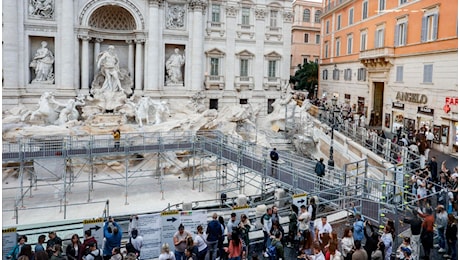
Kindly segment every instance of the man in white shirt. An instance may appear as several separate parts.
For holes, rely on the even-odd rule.
[[[325,236],[329,236],[330,233],[332,233],[332,229],[331,225],[327,222],[327,216],[323,216],[322,218],[321,216],[321,222],[316,225],[315,227],[316,235],[318,239],[321,244],[323,243],[323,237]]]
[[[430,129],[429,131],[425,133],[427,142],[428,142],[429,148],[432,148],[432,143],[434,139],[434,135],[431,131]]]
[[[299,230],[302,235],[305,230],[309,230],[309,224],[311,217],[311,216],[308,212],[305,205],[302,205],[301,208],[301,213],[299,217],[298,216],[299,224]]]

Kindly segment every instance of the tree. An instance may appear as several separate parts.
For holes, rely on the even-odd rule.
[[[299,68],[295,73],[295,75],[290,77],[290,82],[295,84],[294,85],[294,89],[297,90],[305,90],[309,92],[309,97],[311,98],[313,96],[314,92],[315,85],[319,84],[318,83],[318,64],[314,62],[310,61],[309,63],[305,63],[302,65],[299,64],[298,67]]]

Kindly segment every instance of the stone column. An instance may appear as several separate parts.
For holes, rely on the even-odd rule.
[[[204,35],[203,18],[203,14],[206,8],[206,2],[202,0],[192,0],[189,4],[193,12],[193,23],[192,52],[192,63],[193,73],[191,73],[192,83],[191,90],[201,90],[203,85],[203,80],[204,76],[203,71],[204,71],[203,64],[204,51],[203,46]]]
[[[135,66],[135,90],[142,90],[143,82],[143,70],[142,66],[143,62],[142,52],[143,44],[146,41],[143,39],[136,39],[135,41],[136,45],[136,49]]]
[[[57,15],[59,27],[58,25],[58,38],[57,38],[60,43],[60,48],[59,52],[62,56],[56,61],[60,60],[60,64],[55,62],[55,70],[56,80],[60,81],[54,83],[58,85],[58,89],[73,90],[74,94],[75,89],[74,72],[77,66],[74,60],[75,48],[76,40],[75,42],[74,27],[74,20],[68,18],[65,14],[74,14],[74,1],[68,0],[61,0],[62,8]],[[56,57],[59,55],[55,55]]]
[[[134,76],[134,47],[133,40],[126,40],[126,42],[128,45],[128,70],[131,78],[132,77]]]
[[[80,38],[82,42],[81,63],[81,89],[83,90],[83,94],[87,94],[89,84],[89,41],[91,38],[87,36],[78,36],[78,38]]]
[[[147,75],[145,87],[145,90],[159,90],[159,76],[160,72],[159,65],[160,63],[159,58],[161,57],[160,52],[160,31],[159,8],[163,0],[149,0],[149,30],[147,44],[146,49],[147,47],[146,65],[149,73]]]
[[[95,38],[94,41],[94,76],[96,76],[99,70],[97,67],[98,56],[100,52],[100,43],[104,40],[101,38]]]

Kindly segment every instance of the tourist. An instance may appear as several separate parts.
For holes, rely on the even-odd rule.
[[[280,241],[283,242],[283,246],[284,244],[284,230],[282,226],[278,221],[274,221],[272,225],[272,227],[270,231],[270,238],[272,241],[275,237],[275,235],[278,231],[281,234]]]
[[[411,255],[412,253],[411,242],[409,237],[405,237],[404,236],[403,241],[399,247],[398,248],[396,252],[396,259],[405,259],[404,252],[402,251],[407,248],[411,250]]]
[[[68,259],[69,260],[78,260],[79,258],[79,251],[81,247],[81,243],[78,234],[73,234],[71,238],[70,244],[66,246],[66,255]]]
[[[247,258],[247,257],[249,253],[250,240],[249,239],[249,232],[251,228],[251,224],[247,216],[248,215],[242,214],[240,218],[240,222],[238,226],[240,236],[243,242],[243,258]]]
[[[386,260],[390,260],[391,258],[392,249],[393,241],[393,237],[391,233],[391,229],[393,229],[388,225],[386,225],[383,230],[383,235],[381,236],[381,240],[385,246],[384,259]]]
[[[448,250],[447,254],[444,254],[443,257],[451,257],[452,260],[457,260],[458,254],[458,234],[457,219],[453,214],[449,214],[448,217],[448,221],[446,231],[446,238],[448,246]]]
[[[313,245],[313,253],[315,253],[311,256],[309,256],[305,259],[314,260],[325,260],[325,257],[322,251],[322,249],[319,243],[317,242],[316,241]]]
[[[198,258],[196,254],[194,252],[192,248],[186,248],[184,252],[184,259],[187,260],[198,260]]]
[[[35,252],[34,256],[34,260],[49,260],[48,253],[47,255],[46,251],[37,251],[39,252]]]
[[[264,236],[263,245],[263,251],[266,251],[267,248],[270,244],[270,230],[272,229],[272,225],[273,225],[271,216],[272,214],[272,209],[271,207],[267,207],[266,212],[263,216],[262,218],[262,222],[263,226],[262,228]]]
[[[345,260],[351,260],[354,248],[354,245],[353,232],[350,228],[346,227],[341,241],[342,249],[342,255],[343,255]]]
[[[428,147],[431,149],[432,148],[432,144],[434,139],[434,135],[431,131],[430,129],[425,135],[426,135],[426,139],[428,143]]]
[[[367,260],[368,258],[367,252],[362,248],[361,241],[359,240],[355,240],[354,243],[355,250],[352,255],[352,260]]]
[[[318,238],[315,238],[315,229],[314,224],[316,219],[317,209],[316,201],[315,197],[311,197],[309,201],[309,206],[308,204],[307,210],[311,217],[309,223],[309,229],[312,237],[314,241]]]
[[[356,242],[356,240],[362,241],[364,238],[364,223],[360,213],[358,211],[355,215],[355,221],[353,224],[353,238]]]
[[[92,234],[91,229],[89,229],[84,231],[84,240],[79,251],[79,259],[82,259],[83,257],[91,252],[89,248],[89,244],[94,243],[96,244],[96,248],[98,248],[96,239],[92,236]]]
[[[431,175],[431,179],[433,182],[437,182],[438,180],[438,166],[435,155],[434,157],[433,155],[431,158],[431,160],[428,164],[428,168]]]
[[[53,254],[53,248],[55,244],[62,246],[62,240],[61,238],[57,236],[56,232],[52,231],[48,234],[49,239],[47,242],[47,252],[50,259]]]
[[[141,249],[143,245],[143,237],[138,234],[140,232],[136,229],[132,229],[131,233],[131,237],[130,237],[129,241],[132,245],[134,249],[137,252],[135,252],[138,257],[140,256]]]
[[[275,176],[276,171],[278,166],[279,155],[275,148],[272,148],[274,149],[270,152],[271,166],[271,175],[274,176]]]
[[[123,260],[123,255],[120,250],[120,248],[116,247],[115,248],[114,247],[112,251],[112,255],[110,259],[111,260]]]
[[[371,260],[372,251],[373,253],[377,248],[377,247],[379,240],[379,235],[378,233],[374,231],[374,227],[370,221],[365,221],[364,224],[364,234],[366,242],[365,241],[364,249],[367,253],[368,257],[368,260]],[[369,235],[367,231],[367,227],[371,228],[370,229],[371,234]]]
[[[34,252],[36,252],[45,251],[45,247],[43,245],[45,241],[46,237],[45,235],[39,235],[37,244],[35,245]]]
[[[197,258],[199,260],[204,260],[206,256],[208,249],[208,248],[205,237],[203,235],[203,227],[200,225],[198,225],[197,228],[197,234],[195,237],[194,244],[196,247],[197,254],[196,252]]]
[[[384,244],[381,240],[377,245],[376,250],[373,251],[371,255],[371,259],[374,260],[384,260],[385,245]]]
[[[306,229],[307,230],[309,231],[309,224],[311,217],[310,213],[307,210],[305,205],[301,205],[301,213],[299,217],[298,216],[299,226],[299,231],[302,235]],[[310,235],[311,237],[311,234]]]
[[[173,237],[173,241],[175,249],[174,252],[176,259],[182,259],[184,256],[184,252],[186,247],[187,239],[188,237],[192,237],[191,233],[187,231],[185,231],[185,228],[183,224],[179,224],[178,231],[177,230]]]
[[[28,244],[25,244],[21,249],[19,254],[18,256],[18,260],[23,256],[27,257],[27,259],[33,260],[34,258],[34,252],[32,250],[32,246]]]
[[[227,224],[227,239],[230,240],[231,240],[233,230],[235,229],[233,228],[237,228],[238,224],[237,220],[236,219],[236,213],[232,212],[229,220]]]
[[[105,260],[109,260],[111,257],[113,248],[122,246],[121,245],[122,234],[122,230],[119,224],[111,217],[109,217],[109,218],[105,223],[103,228],[104,236],[105,240],[103,253],[104,259]]]
[[[315,166],[315,172],[317,176],[322,178],[323,177],[325,176],[325,164],[323,163],[324,159],[322,158],[320,158],[317,162]]]
[[[209,222],[206,230],[208,246],[209,255],[210,259],[216,259],[217,255],[218,243],[223,234],[222,227],[218,220],[217,221],[218,216],[217,213],[213,213],[211,222]]]
[[[115,129],[117,130],[114,130],[112,134],[114,139],[114,147],[115,149],[119,149],[120,145],[120,142],[121,134],[119,129]]]
[[[341,260],[343,259],[342,255],[338,250],[338,243],[334,242],[331,241],[331,242],[327,248],[327,251],[325,255],[326,260]]]
[[[225,233],[225,227],[226,229],[225,222],[223,216],[219,216],[218,219],[219,225],[220,223],[221,232],[221,236],[219,237],[217,246],[218,248],[218,257],[222,258],[223,255],[224,257],[225,251],[224,253],[223,245],[225,237],[224,235]]]
[[[241,259],[242,251],[242,242],[240,238],[239,237],[237,232],[232,232],[231,237],[231,238],[228,243],[228,247],[224,248],[226,250],[224,251],[228,253],[228,259],[231,260],[239,260]]]
[[[54,246],[52,248],[52,254],[50,258],[48,259],[53,260],[65,260],[66,258],[62,256],[62,249],[61,244],[54,244]],[[85,259],[88,260],[94,260],[92,259]]]
[[[289,221],[288,228],[289,226],[288,236],[289,240],[288,247],[293,246],[293,243],[294,245],[298,230],[297,226],[298,220],[298,208],[296,205],[292,204],[291,205],[291,212],[289,216]]]
[[[435,224],[437,230],[438,238],[438,246],[439,248],[438,253],[442,254],[446,252],[447,245],[446,242],[445,233],[447,225],[448,219],[448,215],[443,205],[438,205],[436,209],[436,213]]]
[[[332,227],[327,221],[327,216],[322,216],[321,218],[321,222],[318,223],[315,227],[315,240],[317,240],[319,241],[322,248],[324,248],[328,243],[330,239],[330,235],[332,232]]]
[[[89,244],[88,242],[89,252],[87,255],[85,255],[83,259],[86,260],[93,260],[98,256],[103,256],[103,252],[102,250],[97,248],[97,244],[93,242],[90,242]],[[111,258],[111,254],[110,256],[106,259],[110,259]],[[105,257],[104,258],[105,260]]]
[[[300,255],[304,254],[305,255],[312,255],[313,253],[312,249],[313,243],[313,239],[309,231],[310,230],[304,230],[302,234],[301,232],[301,238],[299,252]]]
[[[273,222],[278,221],[279,223],[280,219],[279,221],[278,206],[277,208],[274,204],[272,207],[272,213],[271,217],[272,219],[272,223],[275,223]]]
[[[161,248],[161,254],[159,256],[159,260],[163,260],[180,259],[182,258],[175,258],[175,254],[172,252],[170,252],[170,248],[168,243],[164,243]]]

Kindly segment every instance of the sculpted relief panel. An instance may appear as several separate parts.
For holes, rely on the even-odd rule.
[[[35,18],[55,19],[54,18],[55,3],[54,0],[29,0],[29,8],[28,6],[29,12],[29,16]]]
[[[186,11],[186,5],[184,4],[168,4],[167,10],[166,13],[166,21],[165,21],[167,30],[168,29],[184,29],[185,27]]]

